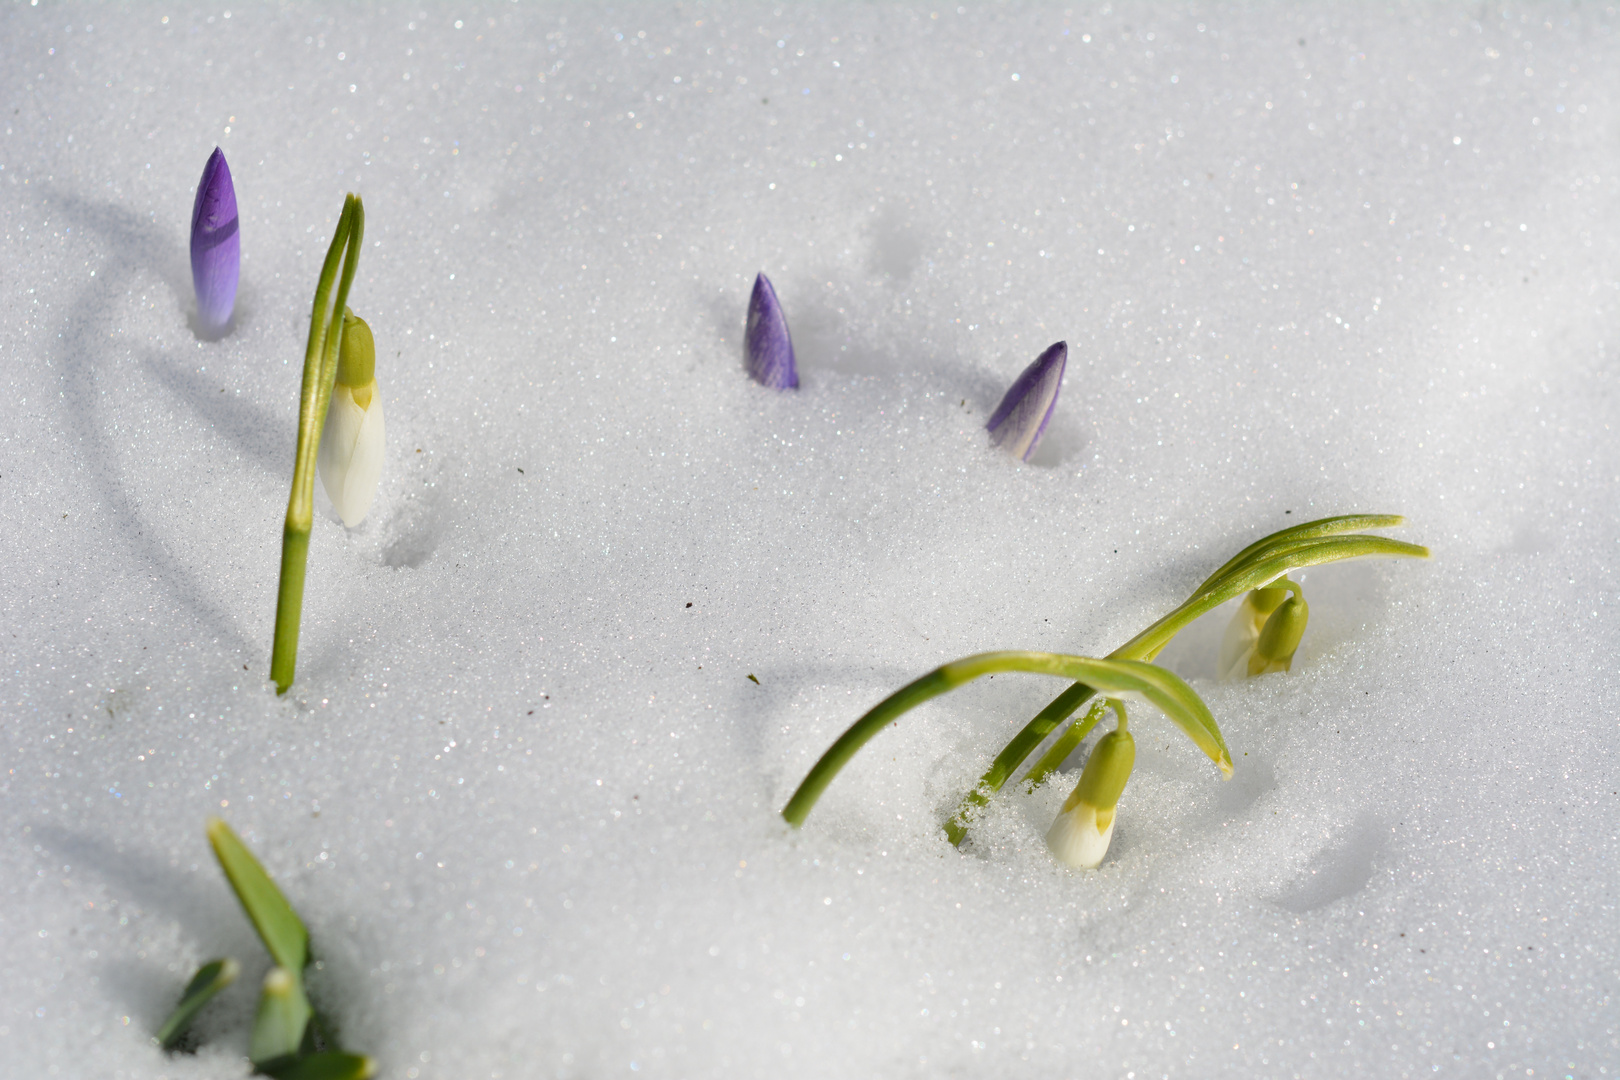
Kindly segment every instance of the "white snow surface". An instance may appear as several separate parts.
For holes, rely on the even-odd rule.
[[[539,5],[489,2],[427,6],[22,5],[0,14],[0,389],[1,623],[0,1072],[12,1077],[208,1078],[246,1075],[247,1020],[267,962],[207,849],[204,819],[222,814],[257,851],[312,928],[315,996],[388,1077],[1606,1077],[1620,1070],[1620,628],[1617,624],[1620,68],[1615,4],[920,6]],[[1230,783],[1150,707],[1132,710],[1140,756],[1108,860],[1094,873],[1060,868],[1042,838],[1074,775],[998,797],[961,853],[938,826],[1007,738],[1062,685],[1034,675],[989,678],[907,715],[854,759],[798,833],[777,812],[822,750],[880,697],[949,658],[996,647],[1104,654],[1174,605],[1239,547],[1279,527],[1344,512],[1402,512],[1433,560],[1344,564],[1304,574],[1313,619],[1291,673],[1224,685],[1212,678],[1223,612],[1198,623],[1161,658],[1205,696],[1238,763]],[[346,189],[364,195],[368,229],[351,305],[374,329],[390,439],[377,505],[349,532],[319,494],[296,687],[278,699],[266,676],[304,342],[318,267]],[[242,219],[242,292],[228,337],[198,338],[186,251],[194,184],[216,143],[228,154]],[[1012,377],[1055,339],[1072,349],[1059,410],[1032,465],[991,450],[982,425]],[[794,330],[802,388],[775,394],[747,381],[739,351],[749,287],[764,269]],[[244,976],[199,1022],[201,1052],[164,1056],[148,1040],[198,963],[228,953]]]

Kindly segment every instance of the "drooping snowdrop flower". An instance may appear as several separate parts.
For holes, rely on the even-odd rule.
[[[216,335],[224,331],[232,316],[239,279],[240,247],[238,212],[231,175],[222,150],[216,147],[205,166],[196,194],[191,222],[190,255],[200,326],[205,334]]]
[[[345,310],[338,367],[318,453],[317,465],[324,489],[346,526],[353,529],[365,518],[374,500],[384,457],[384,421],[381,399],[374,373],[375,361],[374,338],[366,322]]]
[[[1228,626],[1223,639],[1219,663],[1220,678],[1229,680],[1278,671],[1288,671],[1308,623],[1308,606],[1298,585],[1285,577],[1269,587],[1254,590],[1248,593]]]
[[[745,334],[745,361],[749,374],[754,380],[771,389],[793,389],[799,386],[793,347],[786,320],[772,285],[763,272],[756,276],[748,311]]]
[[[1046,349],[1013,383],[986,425],[994,445],[1001,446],[1027,462],[1035,451],[1054,411],[1066,366],[1067,342],[1059,341]]]
[[[1135,754],[1134,740],[1127,729],[1123,705],[1111,702],[1119,718],[1118,728],[1100,739],[1085,766],[1079,781],[1047,833],[1047,844],[1054,856],[1067,865],[1090,869],[1100,864],[1107,852],[1116,822],[1117,803],[1133,769]]]

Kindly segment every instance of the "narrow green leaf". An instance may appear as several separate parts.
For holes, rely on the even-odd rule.
[[[292,973],[301,973],[308,960],[308,935],[305,927],[284,896],[256,858],[222,819],[210,818],[207,824],[207,835],[217,859],[250,920],[276,964]]]
[[[302,1045],[312,1011],[299,977],[283,967],[275,967],[266,975],[250,1039],[249,1058],[257,1065],[297,1053]]]
[[[1217,581],[1214,587],[1196,594],[1201,602],[1205,595],[1221,594],[1220,603],[1244,592],[1263,586],[1292,571],[1311,566],[1357,558],[1386,557],[1430,558],[1430,552],[1426,547],[1379,536],[1358,534],[1354,535],[1299,540],[1283,543],[1245,560]]]
[[[1428,558],[1431,552],[1425,547],[1379,536],[1357,535],[1287,540],[1248,557],[1195,594],[1184,603],[1110,655],[1152,659],[1183,629],[1204,614],[1247,591],[1261,587],[1294,570],[1322,564],[1363,557],[1395,557]]]
[[[1078,656],[1025,651],[1002,651],[977,654],[946,664],[896,691],[862,716],[819,759],[781,812],[792,826],[799,827],[832,779],[863,745],[906,711],[983,675],[1011,671],[1054,675],[1076,680],[1097,691],[1114,696],[1133,696],[1157,706],[1221,767],[1223,774],[1231,775],[1232,761],[1218,729],[1206,706],[1185,682],[1164,668],[1133,660],[1102,660]]]
[[[154,1036],[154,1041],[164,1049],[170,1049],[184,1033],[197,1012],[219,992],[232,983],[239,973],[239,966],[232,958],[219,958],[206,963],[199,969],[185,989],[178,1005]]]
[[[291,1056],[257,1064],[257,1070],[278,1080],[366,1080],[375,1074],[377,1064],[370,1057],[338,1051],[328,1051],[301,1057]]]
[[[1317,538],[1353,532],[1363,529],[1398,527],[1406,522],[1402,515],[1343,515],[1310,521],[1273,533],[1249,545],[1213,573],[1193,592],[1195,596],[1207,589],[1212,583],[1232,568],[1263,549],[1292,540]]]
[[[1107,701],[1097,701],[1084,718],[1075,721],[1063,734],[1053,741],[1046,752],[1023,778],[1027,791],[1034,791],[1045,779],[1063,763],[1101,719],[1107,708]]]

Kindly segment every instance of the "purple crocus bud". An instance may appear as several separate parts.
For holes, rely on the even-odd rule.
[[[772,285],[761,272],[756,278],[748,311],[745,335],[745,363],[752,378],[766,387],[779,390],[797,388],[799,384],[793,347],[786,320]]]
[[[1060,341],[1050,346],[1014,381],[986,426],[994,445],[1003,446],[1026,462],[1034,453],[1054,411],[1066,366],[1067,350],[1066,342]]]
[[[217,146],[206,165],[197,189],[191,224],[190,254],[200,325],[205,334],[219,334],[225,329],[232,315],[239,278],[240,254],[237,205],[230,172],[222,151]]]

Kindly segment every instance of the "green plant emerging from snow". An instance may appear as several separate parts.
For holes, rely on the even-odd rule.
[[[319,277],[313,304],[302,383],[295,462],[285,523],[270,673],[280,695],[286,693],[294,680],[309,543],[313,522],[313,501],[318,455],[339,366],[348,294],[356,271],[364,233],[364,207],[358,196],[348,194]]]
[[[953,844],[962,843],[975,812],[999,791],[1042,742],[1099,693],[1111,700],[1119,719],[1118,730],[1102,739],[1048,839],[1055,854],[1076,865],[1097,865],[1113,829],[1113,808],[1135,762],[1121,697],[1150,702],[1183,731],[1229,778],[1233,762],[1215,721],[1198,695],[1174,674],[1151,663],[1183,628],[1226,602],[1248,592],[1222,649],[1222,675],[1252,675],[1289,668],[1309,615],[1300,586],[1285,576],[1298,569],[1355,558],[1374,557],[1428,558],[1427,548],[1355,530],[1400,526],[1405,519],[1394,515],[1351,515],[1317,520],[1274,533],[1243,549],[1207,579],[1182,604],[1102,659],[1037,652],[991,652],[955,660],[901,688],[858,719],[819,759],[781,812],[789,823],[798,828],[837,773],[865,743],[904,712],[985,674],[1014,671],[1059,675],[1074,682],[1039,712],[1001,751],[943,828]],[[1104,702],[1099,702],[1057,738],[1026,776],[1033,787],[1060,765],[1104,715]]]
[[[224,821],[213,817],[206,826],[210,844],[232,888],[275,965],[265,977],[249,1043],[249,1056],[256,1072],[283,1080],[364,1080],[375,1072],[375,1065],[371,1058],[339,1050],[331,1027],[312,1006],[304,989],[304,972],[312,960],[307,929],[262,865]],[[204,964],[187,986],[177,1007],[153,1039],[167,1050],[180,1040],[196,1013],[216,994],[234,980],[240,968],[232,958],[220,958]]]

